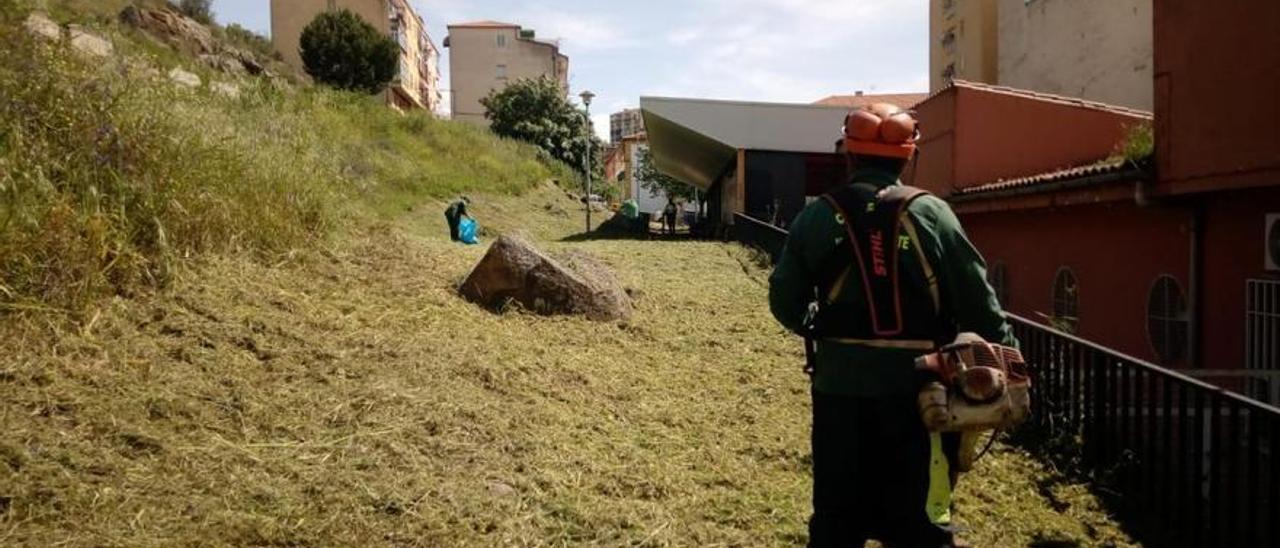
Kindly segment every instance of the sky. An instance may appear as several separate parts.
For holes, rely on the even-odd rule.
[[[608,113],[638,105],[641,95],[786,102],[812,102],[832,94],[926,92],[928,87],[928,0],[644,0],[627,2],[606,0],[410,0],[426,22],[437,47],[447,34],[446,24],[487,19],[518,24],[535,31],[540,39],[560,39],[562,52],[569,56],[571,95],[588,89],[598,95],[590,107],[597,131],[608,137]],[[270,17],[269,0],[214,0],[213,7],[219,23],[234,23],[269,36]],[[442,48],[442,85],[448,86],[448,50]]]

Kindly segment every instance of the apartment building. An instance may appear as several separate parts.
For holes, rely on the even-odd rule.
[[[537,40],[534,31],[514,24],[491,21],[477,21],[449,25],[449,34],[443,45],[450,50],[450,74],[451,108],[453,119],[487,127],[484,108],[479,101],[493,91],[502,89],[511,82],[526,78],[549,77],[560,83],[564,91],[568,93],[568,57],[560,52],[558,42]]]
[[[394,39],[401,48],[398,73],[386,92],[387,103],[399,109],[423,109],[434,112],[440,110],[442,98],[440,86],[439,51],[432,41],[422,19],[411,6],[409,0],[271,0],[272,40],[275,48],[288,64],[300,70],[305,70],[299,47],[301,34],[307,25],[324,12],[344,9],[352,11],[381,32]]]
[[[1145,110],[1153,110],[1153,0],[1110,0],[1103,2],[1067,2],[1051,0],[998,0],[998,67],[999,83],[1006,86],[1080,98]]]
[[[611,114],[610,119],[610,129],[611,143],[615,145],[621,143],[624,138],[644,132],[644,127],[642,114],[640,109],[636,108],[634,109],[627,109]]]
[[[935,92],[947,86],[951,81],[956,79],[994,84],[998,82],[998,33],[997,0],[930,0],[930,91]]]

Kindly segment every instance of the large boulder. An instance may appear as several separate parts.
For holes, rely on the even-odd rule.
[[[606,266],[590,256],[580,253],[569,254],[561,262],[538,250],[522,236],[503,235],[497,240],[460,286],[459,291],[467,299],[493,309],[498,309],[513,301],[527,309],[542,314],[558,314],[581,315],[596,321],[615,321],[629,318],[632,311],[630,299]]]
[[[198,59],[211,68],[233,75],[267,75],[267,68],[253,53],[219,42],[208,27],[171,9],[159,8],[146,8],[129,5],[120,14],[120,20],[125,24],[139,30],[161,42]]]
[[[216,44],[211,31],[205,26],[174,11],[163,9],[144,8],[130,5],[121,12],[120,18],[123,23],[143,31],[171,45],[184,53],[195,56],[218,53]]]

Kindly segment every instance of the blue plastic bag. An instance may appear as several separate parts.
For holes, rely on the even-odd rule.
[[[478,244],[478,223],[473,219],[468,217],[462,219],[459,224],[459,238],[464,244],[473,245]]]

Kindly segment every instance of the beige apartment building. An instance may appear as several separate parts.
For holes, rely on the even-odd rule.
[[[492,91],[501,89],[510,83],[521,79],[547,76],[559,82],[564,91],[568,94],[568,57],[561,53],[558,43],[536,39],[533,30],[523,29],[518,25],[491,20],[449,25],[449,34],[443,45],[450,50],[450,74],[451,108],[453,119],[488,127],[484,108],[479,101]]]
[[[281,54],[285,62],[299,70],[305,70],[299,49],[300,38],[304,28],[323,12],[344,9],[351,11],[398,43],[401,49],[398,73],[386,92],[388,104],[401,109],[423,109],[433,112],[440,111],[442,98],[439,67],[440,52],[430,38],[423,20],[413,9],[408,0],[271,0],[272,39],[276,50]]]
[[[998,67],[997,0],[930,0],[930,91],[935,92],[945,87],[954,79],[994,84],[998,82]]]
[[[643,118],[641,110],[637,108],[627,109],[610,114],[610,142],[615,145],[621,143],[624,138],[644,132]]]
[[[1080,98],[1145,110],[1153,109],[1153,0],[1064,1],[1060,0],[999,0],[999,83],[1006,86]]]

